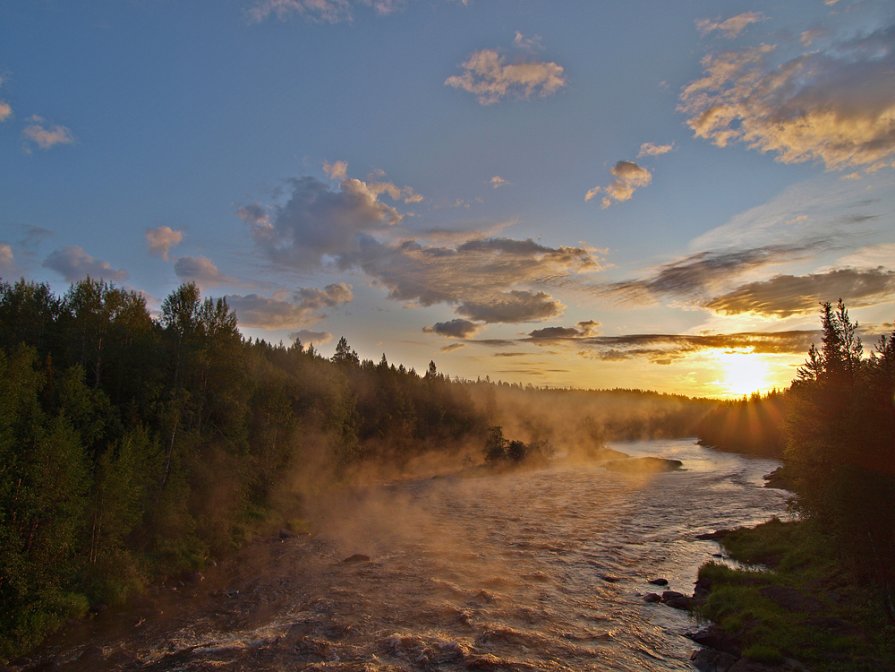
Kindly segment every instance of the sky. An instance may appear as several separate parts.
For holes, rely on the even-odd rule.
[[[342,335],[361,356],[425,370],[431,359],[447,375],[545,386],[646,389],[725,398],[787,386],[817,335],[819,302],[842,298],[861,327],[867,352],[895,320],[895,5],[863,0],[593,2],[589,0],[99,0],[0,0],[0,278],[46,282],[59,294],[87,275],[144,293],[153,312],[179,283],[196,281],[205,296],[226,297],[246,336],[287,343],[297,338],[328,356]]]

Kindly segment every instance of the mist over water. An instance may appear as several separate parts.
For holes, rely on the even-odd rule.
[[[61,643],[54,653],[65,669],[204,670],[299,670],[690,670],[689,656],[696,646],[682,635],[697,625],[687,613],[642,601],[655,577],[669,580],[668,589],[691,593],[698,566],[719,551],[715,543],[695,539],[699,533],[760,521],[786,512],[786,492],[763,488],[763,478],[777,463],[710,451],[689,440],[659,440],[611,445],[633,456],[659,456],[683,461],[683,470],[649,475],[617,474],[595,464],[557,463],[548,469],[421,479],[335,492],[312,503],[316,531],[312,536],[255,543],[235,561],[210,572],[206,582],[166,594],[137,611],[103,615],[78,635],[94,644]]]

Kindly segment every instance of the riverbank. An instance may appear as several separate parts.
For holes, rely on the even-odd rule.
[[[693,636],[696,641],[709,647],[693,659],[699,670],[725,671],[737,664],[737,670],[770,668],[809,669],[815,672],[895,670],[895,624],[886,617],[882,596],[857,581],[843,566],[823,532],[807,522],[783,522],[774,519],[756,527],[722,531],[703,537],[717,540],[731,559],[744,564],[740,569],[714,562],[701,566],[696,587],[697,615],[714,623]]]

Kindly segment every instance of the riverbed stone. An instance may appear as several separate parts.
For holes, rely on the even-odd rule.
[[[668,580],[664,578],[656,578],[649,580],[650,584],[658,586],[665,586],[669,585]]]
[[[343,563],[361,563],[370,562],[371,560],[370,556],[360,553],[356,553],[342,560]]]
[[[673,608],[683,610],[690,610],[693,606],[693,598],[676,591],[664,591],[661,597],[661,601],[665,604]]]
[[[736,657],[728,653],[709,648],[704,648],[694,652],[691,656],[691,661],[699,672],[728,672],[737,661]]]
[[[661,596],[653,592],[651,592],[646,594],[643,598],[645,602],[650,603],[658,603],[662,601]]]

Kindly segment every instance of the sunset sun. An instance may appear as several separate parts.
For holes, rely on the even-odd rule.
[[[757,391],[766,392],[769,386],[770,369],[768,364],[761,356],[747,353],[723,353],[718,355],[719,364],[721,368],[721,384],[729,394],[738,396],[750,394]]]

